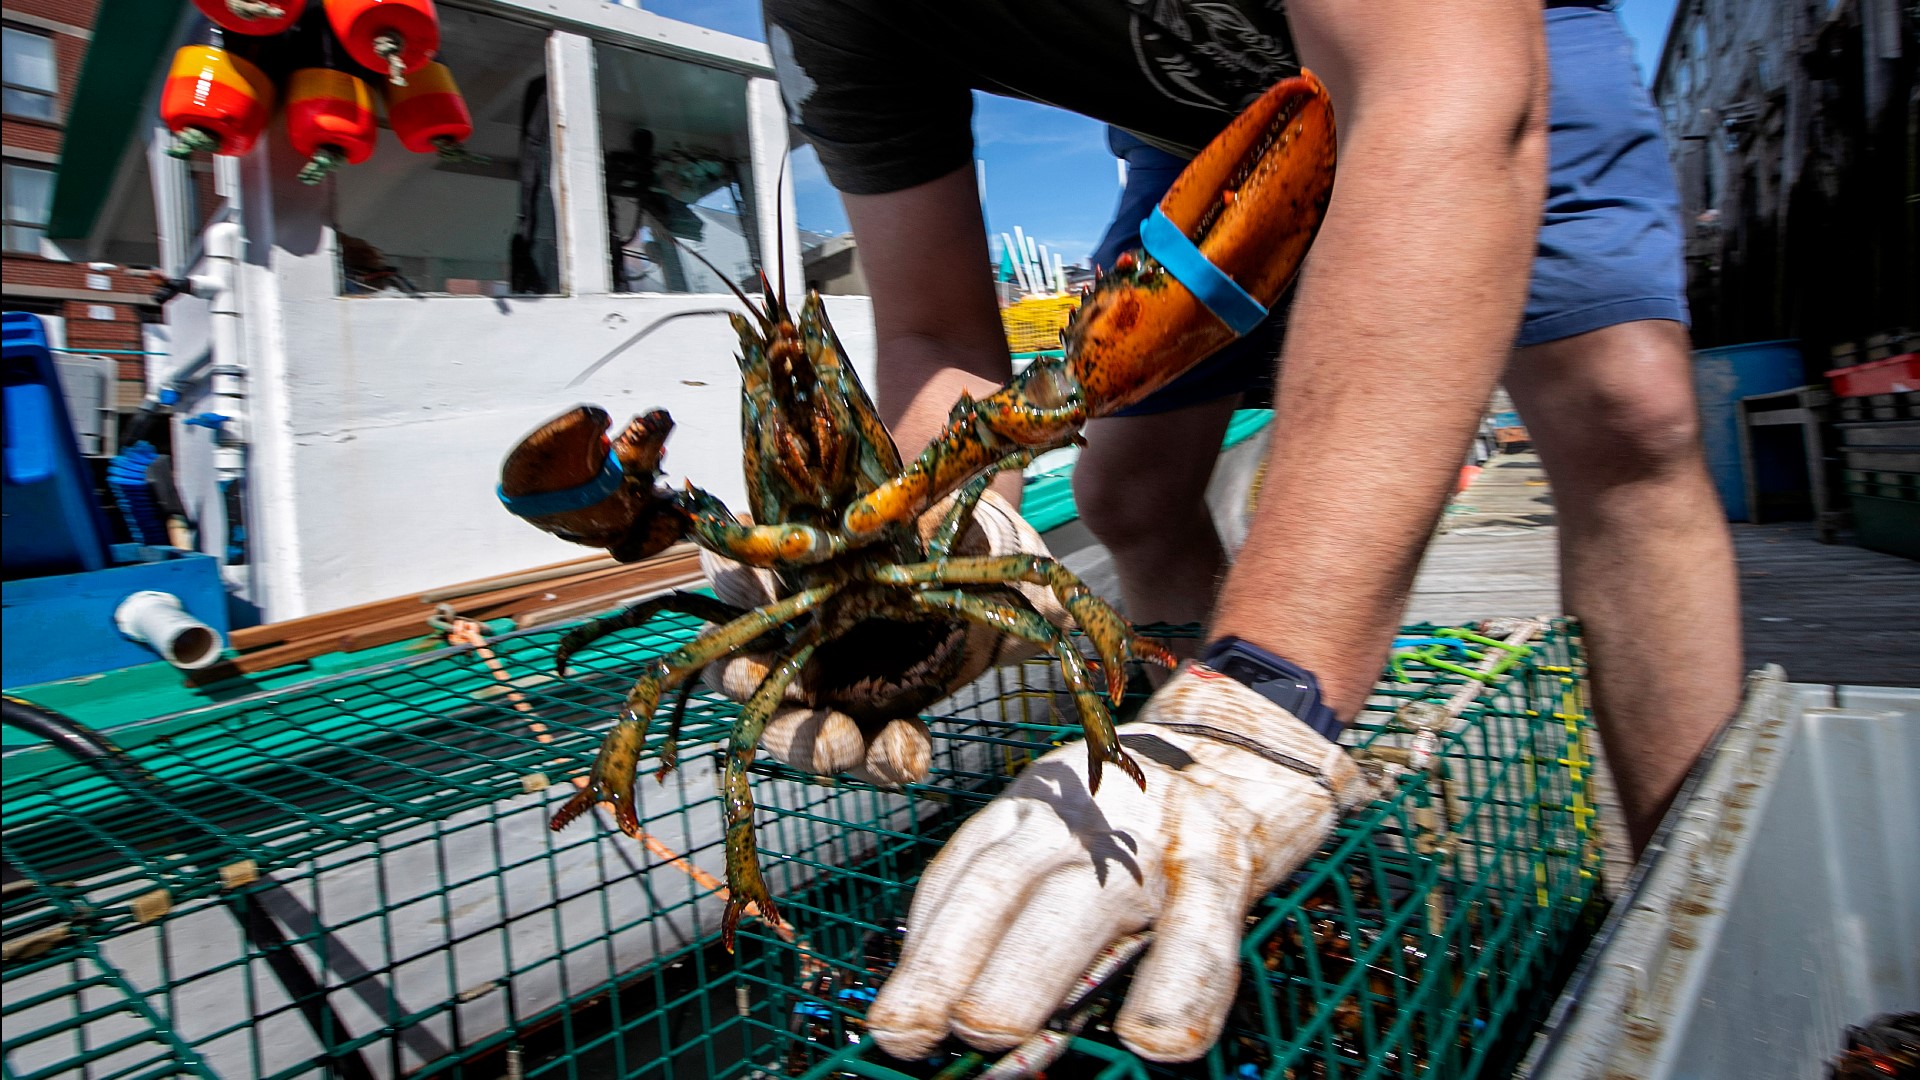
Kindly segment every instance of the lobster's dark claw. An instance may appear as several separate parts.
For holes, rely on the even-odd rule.
[[[615,440],[608,437],[609,413],[597,407],[581,405],[548,421],[518,442],[503,461],[499,494],[507,509],[540,529],[571,542],[604,549],[624,563],[653,556],[686,536],[690,518],[675,493],[657,484],[664,443],[674,424],[668,413],[659,410],[634,418]]]

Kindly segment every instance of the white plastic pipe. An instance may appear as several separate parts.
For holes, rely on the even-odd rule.
[[[225,646],[219,632],[185,611],[178,597],[169,593],[150,590],[129,594],[116,609],[114,617],[116,626],[126,637],[149,646],[172,665],[183,670],[196,670],[210,666],[219,660]]]
[[[240,326],[241,314],[237,290],[243,239],[241,227],[234,221],[218,221],[207,228],[204,239],[207,273],[195,279],[195,293],[208,299],[212,361],[209,410],[228,418],[215,441],[213,462],[216,479],[222,482],[237,480],[244,474],[247,419],[245,412],[245,368]]]

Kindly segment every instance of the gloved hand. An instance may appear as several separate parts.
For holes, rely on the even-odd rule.
[[[888,1053],[907,1060],[924,1056],[951,1031],[982,1050],[1006,1050],[1023,1042],[1047,1022],[1102,947],[1151,925],[1156,937],[1137,970],[1114,1030],[1141,1057],[1163,1062],[1192,1061],[1217,1041],[1236,992],[1244,917],[1250,906],[1319,849],[1341,814],[1373,799],[1380,791],[1345,751],[1237,681],[1189,663],[1147,702],[1137,721],[1118,728],[1122,741],[1146,773],[1145,789],[1111,780],[1089,796],[1083,747],[1067,746],[1034,762],[997,798],[963,826],[929,865],[911,903],[903,955],[866,1018],[870,1032]]]
[[[894,787],[924,779],[930,769],[932,746],[929,732],[918,716],[905,716],[865,728],[846,714],[812,699],[800,679],[788,687],[785,704],[768,722],[759,747],[777,760],[816,775],[845,773],[881,786]],[[1008,504],[989,489],[975,508],[972,524],[953,548],[954,555],[1050,554],[1036,531]],[[943,690],[946,697],[994,668],[1041,654],[1039,648],[976,623],[966,623],[962,663]],[[753,608],[773,601],[775,584],[771,571],[748,567],[701,548],[700,561],[717,598],[741,608]],[[769,654],[748,652],[708,666],[703,680],[712,690],[744,704],[761,683],[775,659]],[[1049,623],[1065,628],[1071,625],[1070,617],[1047,585],[1011,584]],[[923,540],[931,536],[952,503],[952,495],[923,513],[918,524]]]

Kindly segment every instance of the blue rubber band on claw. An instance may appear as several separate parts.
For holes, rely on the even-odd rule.
[[[509,497],[500,487],[496,489],[498,497],[508,511],[524,518],[534,518],[581,510],[596,505],[617,490],[625,478],[616,456],[609,451],[598,475],[581,485],[557,491]]]
[[[1139,233],[1143,249],[1202,302],[1206,308],[1225,323],[1238,336],[1246,336],[1267,317],[1268,310],[1207,259],[1194,243],[1156,206],[1140,226]]]

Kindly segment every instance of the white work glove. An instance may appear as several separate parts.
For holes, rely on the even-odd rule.
[[[1218,1039],[1236,992],[1244,916],[1255,901],[1288,876],[1324,843],[1340,815],[1376,797],[1378,788],[1342,749],[1237,681],[1190,662],[1147,702],[1137,721],[1118,728],[1123,744],[1145,772],[1145,791],[1122,778],[1106,780],[1096,797],[1087,793],[1085,748],[1069,745],[1034,762],[1000,795],[963,826],[929,865],[912,900],[903,955],[866,1018],[880,1047],[899,1059],[921,1059],[951,1032],[982,1050],[1009,1050],[1035,1034],[1065,1000],[1102,948],[1151,925],[1154,936],[1114,1027],[1127,1048],[1152,1061],[1177,1062],[1198,1058]]]
[[[918,716],[902,717],[865,729],[848,715],[811,700],[798,679],[786,690],[785,703],[768,722],[759,746],[774,759],[815,775],[847,774],[888,788],[924,780],[930,768],[932,748],[929,732]],[[970,525],[954,548],[953,555],[1050,554],[1036,531],[994,492],[983,494]],[[967,623],[962,664],[946,689],[949,695],[984,675],[989,669],[1040,655],[1040,648],[975,623]],[[749,610],[774,600],[775,579],[770,571],[749,567],[701,548],[699,560],[718,599]],[[767,653],[746,653],[709,665],[704,678],[708,688],[745,704],[777,658]],[[1048,586],[1019,583],[1010,586],[1054,626],[1069,627],[1072,620]],[[918,522],[923,541],[935,531],[952,501],[952,495],[925,512]]]

